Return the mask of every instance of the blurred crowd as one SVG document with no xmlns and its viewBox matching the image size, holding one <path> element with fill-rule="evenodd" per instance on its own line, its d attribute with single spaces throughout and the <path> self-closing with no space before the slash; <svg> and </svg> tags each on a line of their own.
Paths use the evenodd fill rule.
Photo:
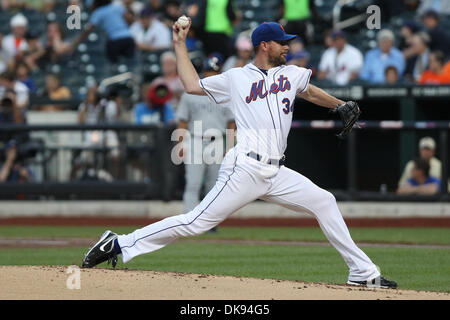
<svg viewBox="0 0 450 320">
<path fill-rule="evenodd" d="M 10 33 L 0 35 L 0 124 L 26 124 L 28 110 L 57 111 L 66 109 L 61 101 L 79 97 L 63 80 L 59 72 L 46 72 L 44 87 L 37 87 L 34 75 L 51 64 L 69 62 L 79 46 L 93 33 L 105 37 L 104 58 L 110 65 L 125 61 L 139 70 L 138 55 L 158 52 L 160 71 L 159 76 L 139 82 L 139 98 L 132 102 L 131 117 L 124 117 L 122 96 L 115 90 L 101 91 L 99 85 L 101 78 L 86 84 L 86 90 L 78 109 L 78 123 L 110 123 L 125 121 L 141 124 L 164 124 L 177 122 L 176 111 L 184 90 L 177 74 L 175 56 L 172 50 L 172 25 L 183 13 L 192 18 L 192 26 L 187 41 L 188 50 L 193 53 L 200 52 L 203 59 L 216 56 L 224 71 L 250 63 L 253 57 L 251 29 L 242 30 L 243 13 L 239 6 L 245 1 L 221 0 L 85 0 L 32 0 L 1 0 L 1 10 L 10 14 Z M 375 0 L 371 2 L 380 6 L 384 21 L 394 18 L 398 12 L 411 12 L 411 19 L 403 21 L 399 29 L 385 28 L 376 31 L 373 48 L 363 52 L 352 31 L 332 29 L 330 17 L 321 17 L 313 0 L 274 0 L 278 5 L 270 18 L 281 23 L 287 32 L 300 35 L 290 43 L 287 63 L 314 70 L 312 80 L 324 84 L 342 86 L 354 83 L 375 85 L 434 84 L 450 84 L 450 38 L 441 22 L 450 19 L 450 0 L 405 0 L 393 1 Z M 31 13 L 49 16 L 59 6 L 65 8 L 70 5 L 76 5 L 89 14 L 82 24 L 82 30 L 68 37 L 66 26 L 55 20 L 48 19 L 44 33 L 37 33 L 27 18 Z M 16 153 L 13 141 L 2 136 L 4 164 L 0 172 L 0 181 L 7 179 L 32 179 L 31 173 L 19 166 L 16 174 L 6 173 L 6 167 L 11 173 Z M 118 138 L 114 132 L 108 132 L 100 137 L 94 132 L 86 132 L 83 138 L 87 146 L 104 142 L 112 150 L 109 155 L 112 160 L 112 177 L 119 177 Z M 311 26 L 316 23 L 327 27 L 320 42 L 312 35 Z M 77 169 L 88 156 L 82 152 L 73 161 L 72 177 L 77 177 Z M 34 104 L 33 97 L 49 99 L 46 103 Z M 312 56 L 311 48 L 321 47 L 319 56 Z M 200 72 L 203 64 L 194 63 Z"/>
<path fill-rule="evenodd" d="M 224 70 L 245 65 L 252 60 L 253 50 L 250 38 L 251 29 L 241 31 L 239 27 L 243 17 L 238 5 L 239 1 L 227 0 L 150 0 L 146 1 L 126 0 L 71 0 L 67 1 L 45 0 L 28 1 L 14 0 L 1 0 L 2 10 L 11 14 L 9 34 L 0 35 L 0 96 L 6 87 L 16 91 L 18 107 L 42 110 L 61 110 L 62 106 L 30 105 L 30 94 L 55 100 L 63 100 L 78 96 L 78 92 L 71 92 L 71 88 L 63 83 L 57 74 L 48 75 L 43 88 L 37 88 L 33 75 L 38 70 L 44 70 L 48 64 L 70 60 L 79 45 L 95 31 L 105 38 L 104 58 L 113 65 L 122 59 L 137 60 L 136 56 L 140 53 L 171 51 L 171 29 L 174 21 L 184 13 L 192 18 L 192 26 L 187 42 L 189 52 L 199 51 L 206 57 L 212 54 L 219 55 L 224 62 Z M 362 52 L 359 43 L 355 43 L 355 35 L 353 31 L 326 29 L 321 43 L 317 43 L 317 37 L 313 38 L 310 31 L 311 22 L 320 23 L 324 26 L 331 25 L 316 11 L 315 0 L 276 0 L 280 11 L 272 13 L 272 19 L 282 23 L 288 33 L 299 34 L 298 38 L 291 42 L 287 63 L 313 69 L 313 80 L 334 85 L 346 85 L 353 82 L 372 84 L 450 84 L 450 40 L 441 22 L 450 18 L 447 14 L 448 0 L 430 1 L 409 0 L 393 1 L 376 0 L 372 2 L 381 6 L 383 18 L 390 14 L 394 15 L 396 10 L 406 10 L 415 14 L 410 20 L 403 21 L 399 31 L 386 28 L 376 31 L 376 42 L 372 41 L 372 49 Z M 58 6 L 79 5 L 89 16 L 78 34 L 66 37 L 67 28 L 56 20 L 48 21 L 44 34 L 37 33 L 29 23 L 26 17 L 31 12 L 44 15 Z M 169 53 L 160 61 L 161 75 L 173 92 L 172 106 L 175 108 L 183 90 Z M 308 51 L 314 47 L 314 58 Z M 317 46 L 322 48 L 321 52 L 316 51 Z"/>
</svg>

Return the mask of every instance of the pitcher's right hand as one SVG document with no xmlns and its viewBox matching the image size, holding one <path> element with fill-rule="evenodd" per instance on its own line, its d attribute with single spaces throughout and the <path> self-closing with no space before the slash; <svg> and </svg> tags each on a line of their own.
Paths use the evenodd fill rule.
<svg viewBox="0 0 450 320">
<path fill-rule="evenodd" d="M 189 19 L 189 25 L 185 28 L 183 29 L 176 21 L 174 24 L 172 28 L 173 30 L 173 41 L 174 45 L 179 44 L 185 43 L 186 39 L 188 33 L 192 23 L 191 18 L 187 18 Z"/>
</svg>

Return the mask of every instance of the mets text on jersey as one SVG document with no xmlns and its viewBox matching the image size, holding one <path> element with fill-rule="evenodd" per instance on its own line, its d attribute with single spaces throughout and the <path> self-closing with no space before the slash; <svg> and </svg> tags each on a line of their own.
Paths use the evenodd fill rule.
<svg viewBox="0 0 450 320">
<path fill-rule="evenodd" d="M 252 103 L 250 102 L 255 101 L 258 97 L 262 99 L 266 97 L 268 93 L 272 94 L 276 94 L 280 91 L 283 92 L 291 89 L 291 84 L 288 79 L 288 78 L 283 76 L 282 74 L 278 79 L 278 83 L 274 82 L 270 87 L 270 91 L 264 90 L 264 94 L 263 92 L 263 88 L 264 80 L 260 80 L 259 83 L 255 82 L 252 84 L 249 96 L 246 97 L 246 103 Z"/>
</svg>

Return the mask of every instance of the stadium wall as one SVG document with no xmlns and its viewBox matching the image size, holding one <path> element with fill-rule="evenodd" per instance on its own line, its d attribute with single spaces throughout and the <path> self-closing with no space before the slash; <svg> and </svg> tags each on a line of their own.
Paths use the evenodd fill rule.
<svg viewBox="0 0 450 320">
<path fill-rule="evenodd" d="M 158 219 L 184 212 L 181 201 L 165 202 L 161 201 L 24 201 L 2 201 L 0 207 L 0 218 L 52 217 L 117 217 Z M 450 218 L 450 203 L 440 202 L 381 202 L 337 202 L 344 218 Z M 231 217 L 240 219 L 253 218 L 312 218 L 307 214 L 299 214 L 277 205 L 256 201 L 237 211 Z"/>
</svg>

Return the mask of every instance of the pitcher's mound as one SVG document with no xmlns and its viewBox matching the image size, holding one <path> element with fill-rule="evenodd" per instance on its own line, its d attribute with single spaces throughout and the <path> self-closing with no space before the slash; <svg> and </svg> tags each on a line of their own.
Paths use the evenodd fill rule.
<svg viewBox="0 0 450 320">
<path fill-rule="evenodd" d="M 58 266 L 0 266 L 0 299 L 102 299 L 134 299 L 193 300 L 202 299 L 206 300 L 215 299 L 245 300 L 288 299 L 397 299 L 450 299 L 450 294 L 443 293 L 402 290 L 372 289 L 317 283 L 309 283 L 268 279 L 236 278 L 238 277 L 161 272 L 132 270 L 90 269 L 78 269 L 68 274 L 68 267 Z"/>
</svg>

